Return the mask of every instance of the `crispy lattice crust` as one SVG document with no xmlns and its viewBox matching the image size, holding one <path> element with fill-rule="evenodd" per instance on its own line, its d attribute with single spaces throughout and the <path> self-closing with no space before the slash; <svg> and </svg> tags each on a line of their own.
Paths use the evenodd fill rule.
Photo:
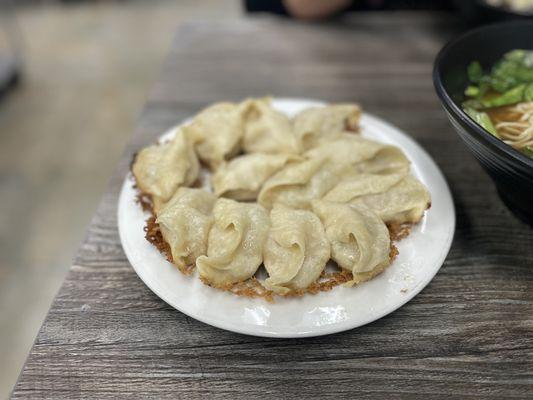
<svg viewBox="0 0 533 400">
<path fill-rule="evenodd" d="M 143 210 L 149 212 L 151 215 L 147 220 L 144 228 L 146 240 L 156 247 L 165 258 L 170 262 L 174 264 L 170 246 L 164 239 L 156 220 L 152 199 L 149 194 L 141 192 L 137 185 L 135 186 L 138 192 L 136 201 L 141 206 Z M 330 272 L 323 271 L 318 280 L 305 289 L 292 290 L 281 297 L 300 297 L 306 294 L 315 294 L 332 290 L 335 287 L 355 280 L 351 272 L 338 268 L 338 271 Z M 254 277 L 241 282 L 224 285 L 215 285 L 200 277 L 203 283 L 211 287 L 229 292 L 236 295 L 251 298 L 263 298 L 269 302 L 274 302 L 275 293 L 267 289 Z M 391 240 L 391 246 L 389 254 L 390 263 L 392 263 L 399 253 L 394 243 L 403 239 L 410 234 L 411 224 L 393 224 L 387 225 Z M 358 279 L 355 283 L 359 283 L 370 280 L 381 273 L 391 264 L 378 268 L 362 279 Z M 191 275 L 195 269 L 195 265 L 189 265 L 184 267 L 178 267 L 181 272 L 187 275 Z M 136 153 L 129 168 L 131 169 L 135 161 Z"/>
</svg>

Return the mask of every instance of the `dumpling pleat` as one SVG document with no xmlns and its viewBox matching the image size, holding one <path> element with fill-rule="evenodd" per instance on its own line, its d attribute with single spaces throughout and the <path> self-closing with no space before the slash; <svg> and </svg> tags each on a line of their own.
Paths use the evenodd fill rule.
<svg viewBox="0 0 533 400">
<path fill-rule="evenodd" d="M 195 264 L 197 258 L 202 255 L 206 254 L 208 233 L 213 222 L 213 218 L 211 212 L 216 199 L 214 195 L 201 189 L 179 188 L 172 198 L 161 209 L 158 215 L 157 220 L 163 237 L 170 246 L 173 262 L 180 270 L 185 271 Z"/>
<path fill-rule="evenodd" d="M 264 250 L 264 264 L 269 276 L 265 281 L 265 287 L 279 294 L 286 294 L 294 290 L 303 290 L 318 279 L 330 257 L 330 246 L 323 226 L 318 217 L 310 211 L 292 209 L 277 205 L 271 212 L 271 222 L 272 226 Z"/>
<path fill-rule="evenodd" d="M 357 283 L 380 272 L 390 264 L 390 249 L 391 243 L 388 229 L 379 216 L 365 206 L 328 202 L 318 200 L 313 202 L 313 210 L 319 216 L 325 227 L 326 234 L 331 244 L 331 257 L 340 267 L 353 273 L 353 279 L 350 283 Z"/>
<path fill-rule="evenodd" d="M 268 214 L 264 208 L 256 204 L 238 202 L 229 199 L 219 198 L 215 204 L 213 211 L 214 223 L 209 233 L 207 248 L 207 256 L 202 256 L 197 259 L 197 267 L 201 277 L 207 282 L 216 286 L 224 286 L 243 281 L 253 276 L 262 262 L 263 258 L 263 249 L 270 225 Z"/>
<path fill-rule="evenodd" d="M 132 171 L 139 189 L 144 193 L 151 195 L 153 200 L 159 205 L 169 200 L 170 198 L 180 186 L 186 186 L 190 185 L 197 179 L 199 172 L 199 163 L 193 148 L 192 144 L 182 129 L 178 128 L 172 140 L 168 142 L 147 147 L 143 149 L 138 153 L 132 166 Z"/>
<path fill-rule="evenodd" d="M 243 148 L 247 153 L 254 153 L 256 152 L 278 154 L 296 154 L 301 152 L 299 141 L 293 132 L 291 123 L 288 117 L 284 114 L 272 108 L 270 99 L 248 100 L 242 103 L 241 107 L 243 111 L 245 123 L 244 125 Z"/>
</svg>

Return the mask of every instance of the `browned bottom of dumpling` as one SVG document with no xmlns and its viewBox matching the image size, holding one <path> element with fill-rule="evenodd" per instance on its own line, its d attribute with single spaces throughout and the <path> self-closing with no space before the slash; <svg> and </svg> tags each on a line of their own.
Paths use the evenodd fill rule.
<svg viewBox="0 0 533 400">
<path fill-rule="evenodd" d="M 351 272 L 338 268 L 338 270 L 331 272 L 323 271 L 318 280 L 305 289 L 293 290 L 285 294 L 279 296 L 286 297 L 300 297 L 306 294 L 316 294 L 329 291 L 338 286 L 354 280 L 356 284 L 370 280 L 383 272 L 390 265 L 387 265 L 376 269 L 364 275 L 357 276 L 355 280 Z M 145 211 L 150 212 L 151 216 L 146 220 L 146 224 L 144 228 L 146 240 L 154 246 L 169 262 L 173 263 L 173 260 L 169 244 L 165 241 L 157 223 L 150 194 L 141 192 L 137 187 L 138 192 L 137 201 Z M 241 282 L 219 286 L 215 286 L 204 279 L 200 277 L 201 281 L 208 286 L 221 290 L 229 292 L 235 295 L 251 298 L 262 298 L 269 302 L 273 302 L 277 294 L 267 289 L 254 277 Z M 413 224 L 387 224 L 391 240 L 391 246 L 389 256 L 391 264 L 399 253 L 397 248 L 394 243 L 403 239 L 409 235 Z M 183 274 L 190 275 L 194 270 L 195 266 L 191 265 L 184 268 L 178 268 Z"/>
<path fill-rule="evenodd" d="M 396 223 L 392 223 L 387 225 L 387 227 L 389 231 L 391 242 L 397 242 L 407 237 L 410 233 L 411 227 L 414 225 L 409 223 L 403 224 Z"/>
<path fill-rule="evenodd" d="M 257 278 L 253 277 L 242 282 L 218 286 L 211 283 L 201 277 L 200 278 L 204 284 L 213 288 L 229 292 L 236 295 L 251 298 L 263 298 L 269 302 L 274 302 L 276 294 L 282 297 L 301 297 L 307 294 L 315 294 L 331 290 L 335 287 L 347 282 L 353 278 L 351 272 L 339 269 L 334 272 L 323 272 L 318 280 L 305 289 L 293 290 L 283 295 L 277 294 L 265 288 Z"/>
<path fill-rule="evenodd" d="M 213 288 L 229 292 L 236 295 L 245 297 L 254 298 L 263 298 L 270 302 L 274 302 L 274 293 L 266 288 L 254 277 L 243 281 L 230 284 L 220 285 L 215 285 L 210 282 L 204 278 L 200 276 L 200 280 L 206 285 Z"/>
<path fill-rule="evenodd" d="M 146 240 L 158 249 L 162 255 L 164 255 L 169 262 L 173 262 L 173 258 L 171 252 L 170 246 L 164 239 L 154 216 L 150 216 L 146 221 L 146 224 L 144 228 Z"/>
<path fill-rule="evenodd" d="M 143 211 L 147 211 L 153 214 L 153 203 L 150 195 L 145 193 L 140 192 L 137 196 L 136 201 L 141 207 Z M 138 190 L 137 186 L 135 188 Z"/>
</svg>

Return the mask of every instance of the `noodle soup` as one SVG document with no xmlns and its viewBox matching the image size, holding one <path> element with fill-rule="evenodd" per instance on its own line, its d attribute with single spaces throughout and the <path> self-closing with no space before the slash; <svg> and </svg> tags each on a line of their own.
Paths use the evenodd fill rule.
<svg viewBox="0 0 533 400">
<path fill-rule="evenodd" d="M 465 90 L 466 100 L 463 104 L 464 111 L 477 123 L 490 133 L 517 150 L 533 158 L 533 51 L 519 50 L 514 50 L 507 53 L 497 62 L 493 65 L 489 73 L 485 73 L 482 66 L 476 60 L 468 66 L 468 75 L 470 84 Z"/>
</svg>

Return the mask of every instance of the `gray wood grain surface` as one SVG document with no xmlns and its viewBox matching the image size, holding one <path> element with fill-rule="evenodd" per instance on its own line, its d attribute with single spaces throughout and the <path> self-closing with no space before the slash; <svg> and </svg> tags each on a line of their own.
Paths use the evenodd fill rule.
<svg viewBox="0 0 533 400">
<path fill-rule="evenodd" d="M 72 267 L 40 331 L 13 394 L 13 399 L 144 398 L 224 399 L 375 398 L 469 398 L 533 398 L 533 230 L 513 217 L 499 199 L 493 185 L 453 132 L 432 88 L 431 67 L 437 52 L 456 30 L 450 16 L 397 13 L 362 15 L 328 24 L 308 25 L 282 20 L 252 20 L 228 24 L 193 23 L 181 28 L 132 138 L 90 225 Z M 457 212 L 457 228 L 452 248 L 439 274 L 417 297 L 393 314 L 359 329 L 324 337 L 294 340 L 278 340 L 249 337 L 220 330 L 196 321 L 172 309 L 151 292 L 135 274 L 123 252 L 118 235 L 116 213 L 119 190 L 133 152 L 153 141 L 162 131 L 211 102 L 266 95 L 315 98 L 330 101 L 359 101 L 368 111 L 386 119 L 412 135 L 437 160 L 452 188 Z"/>
</svg>

